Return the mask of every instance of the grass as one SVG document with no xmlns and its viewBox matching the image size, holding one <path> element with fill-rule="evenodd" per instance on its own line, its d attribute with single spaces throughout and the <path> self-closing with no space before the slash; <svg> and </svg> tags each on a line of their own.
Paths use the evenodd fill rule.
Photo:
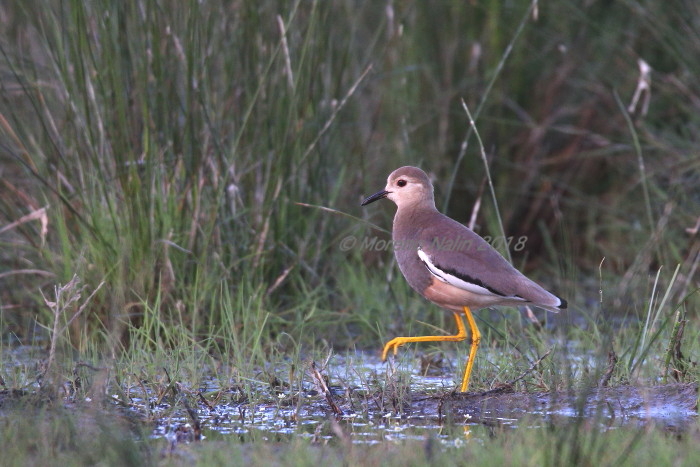
<svg viewBox="0 0 700 467">
<path fill-rule="evenodd" d="M 692 13 L 700 13 L 691 0 L 601 3 L 545 2 L 334 2 L 130 2 L 59 2 L 18 2 L 0 7 L 0 227 L 0 355 L 3 390 L 46 390 L 70 401 L 115 394 L 126 403 L 130 387 L 161 395 L 176 382 L 192 387 L 213 376 L 221 387 L 238 387 L 250 401 L 265 401 L 276 384 L 308 385 L 307 362 L 352 349 L 377 350 L 391 336 L 453 331 L 450 316 L 419 299 L 400 276 L 389 249 L 367 247 L 366 241 L 387 240 L 393 208 L 360 209 L 359 200 L 383 187 L 386 174 L 400 165 L 419 165 L 434 175 L 438 205 L 465 224 L 474 214 L 480 235 L 524 237 L 523 248 L 510 248 L 514 265 L 570 301 L 571 313 L 544 317 L 544 332 L 507 309 L 479 313 L 484 338 L 471 384 L 485 390 L 519 375 L 550 348 L 555 349 L 538 370 L 517 384 L 518 390 L 567 389 L 599 382 L 612 349 L 619 359 L 610 384 L 697 381 L 699 240 L 695 227 L 700 193 L 697 110 L 700 45 Z M 693 465 L 695 451 L 685 451 L 690 435 L 676 441 L 655 431 L 618 430 L 601 435 L 591 426 L 575 425 L 562 432 L 517 430 L 485 438 L 469 456 L 484 464 L 488 451 L 514 456 L 503 463 L 615 462 L 621 446 L 629 446 L 629 459 L 669 459 Z M 433 441 L 389 443 L 364 451 L 336 442 L 324 447 L 292 439 L 280 449 L 257 438 L 248 443 L 219 439 L 192 452 L 203 463 L 232 448 L 243 458 L 281 462 L 290 450 L 301 462 L 412 463 L 464 460 L 464 449 L 433 449 Z M 92 463 L 99 447 L 84 436 L 74 412 L 58 409 L 57 413 L 31 412 L 51 442 L 28 446 L 32 423 L 6 417 L 3 444 L 17 446 L 17 462 L 51 459 L 57 448 L 78 463 Z M 111 442 L 110 460 L 132 451 L 141 463 L 155 463 L 155 442 L 104 415 L 102 406 L 88 423 Z M 468 346 L 425 345 L 403 348 L 397 361 L 399 371 L 419 353 L 431 355 L 454 349 L 445 362 L 459 379 Z M 648 112 L 626 110 L 639 80 L 639 58 L 652 67 Z M 406 395 L 411 380 L 401 370 L 397 380 L 378 378 L 378 385 Z M 31 361 L 47 359 L 39 370 L 17 356 L 17 345 L 33 346 Z M 60 393 L 65 381 L 83 383 L 74 395 Z M 60 425 L 80 427 L 62 433 Z M 569 442 L 581 432 L 581 444 Z"/>
</svg>

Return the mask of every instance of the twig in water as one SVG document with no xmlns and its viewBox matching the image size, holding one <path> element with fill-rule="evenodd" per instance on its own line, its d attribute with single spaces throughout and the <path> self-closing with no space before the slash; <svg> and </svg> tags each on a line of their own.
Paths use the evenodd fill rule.
<svg viewBox="0 0 700 467">
<path fill-rule="evenodd" d="M 323 377 L 318 370 L 314 361 L 312 361 L 310 365 L 310 372 L 316 384 L 324 394 L 328 403 L 337 418 L 345 414 L 338 406 L 335 402 L 331 393 Z"/>
<path fill-rule="evenodd" d="M 611 349 L 608 354 L 608 364 L 605 372 L 603 376 L 599 382 L 598 387 L 608 387 L 608 383 L 612 376 L 616 365 L 618 360 L 617 356 L 614 350 L 615 349 Z"/>
<path fill-rule="evenodd" d="M 665 369 L 662 383 L 666 383 L 669 372 L 669 368 L 673 366 L 672 371 L 672 375 L 677 381 L 681 381 L 686 373 L 690 363 L 683 355 L 681 351 L 681 346 L 685 327 L 687 320 L 683 312 L 677 311 L 675 319 L 674 326 L 671 333 L 671 337 L 666 351 L 665 364 Z M 672 359 L 674 364 L 671 365 Z"/>
</svg>

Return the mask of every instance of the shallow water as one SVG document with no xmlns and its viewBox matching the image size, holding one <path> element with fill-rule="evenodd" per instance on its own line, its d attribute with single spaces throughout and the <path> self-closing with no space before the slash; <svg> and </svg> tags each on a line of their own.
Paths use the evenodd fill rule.
<svg viewBox="0 0 700 467">
<path fill-rule="evenodd" d="M 262 381 L 248 381 L 247 394 L 236 384 L 223 389 L 215 377 L 205 377 L 197 388 L 188 387 L 187 382 L 178 382 L 176 391 L 167 390 L 167 384 L 161 384 L 161 393 L 156 395 L 147 383 L 129 381 L 113 397 L 115 409 L 125 410 L 153 425 L 151 437 L 174 440 L 176 430 L 189 429 L 198 423 L 204 438 L 236 436 L 242 440 L 282 440 L 298 437 L 321 442 L 341 437 L 355 444 L 374 444 L 390 440 L 434 439 L 446 446 L 460 446 L 467 437 L 473 440 L 493 435 L 494 430 L 537 429 L 571 423 L 594 424 L 603 430 L 627 426 L 657 425 L 673 431 L 681 431 L 698 421 L 697 405 L 692 405 L 692 388 L 657 387 L 651 391 L 633 387 L 610 388 L 604 392 L 580 391 L 576 394 L 516 393 L 462 396 L 454 392 L 461 369 L 449 364 L 426 375 L 421 372 L 420 361 L 404 356 L 397 361 L 381 362 L 375 353 L 356 352 L 332 356 L 319 373 L 330 381 L 327 394 L 308 369 L 301 387 L 278 386 L 274 388 Z M 4 375 L 12 375 L 14 387 L 23 382 L 25 392 L 37 388 L 27 375 L 34 374 L 40 352 L 36 347 L 19 347 L 2 353 Z M 583 355 L 569 359 L 572 365 L 590 365 L 592 356 Z M 410 377 L 410 385 L 395 382 L 397 377 Z M 334 413 L 329 397 L 341 412 Z M 120 399 L 126 393 L 128 401 Z"/>
<path fill-rule="evenodd" d="M 435 439 L 446 445 L 460 445 L 468 434 L 471 439 L 493 435 L 493 430 L 534 429 L 570 423 L 593 423 L 603 430 L 632 425 L 639 426 L 655 424 L 675 431 L 681 431 L 697 421 L 697 410 L 687 406 L 686 401 L 641 393 L 635 388 L 615 388 L 611 400 L 601 400 L 605 395 L 591 395 L 579 404 L 576 397 L 550 399 L 548 394 L 522 394 L 504 395 L 501 406 L 492 408 L 481 405 L 472 412 L 469 405 L 456 407 L 449 413 L 438 414 L 438 397 L 451 394 L 455 388 L 455 373 L 451 367 L 434 376 L 422 375 L 418 364 L 400 363 L 400 370 L 404 375 L 410 370 L 411 393 L 393 396 L 382 391 L 395 368 L 382 362 L 374 355 L 357 353 L 333 356 L 322 373 L 340 385 L 330 385 L 329 392 L 343 414 L 335 415 L 322 391 L 308 377 L 303 390 L 282 390 L 257 402 L 221 402 L 211 409 L 199 406 L 197 412 L 208 436 L 236 435 L 244 439 L 278 440 L 296 436 L 320 441 L 335 438 L 340 432 L 355 444 L 374 444 L 389 440 Z M 193 422 L 186 414 L 176 419 L 168 418 L 154 430 L 153 436 L 164 436 L 178 424 Z M 269 387 L 261 384 L 259 393 L 270 395 Z M 212 380 L 206 391 L 217 391 L 216 383 Z M 432 405 L 420 399 L 431 398 Z M 392 397 L 402 400 L 398 404 Z"/>
</svg>

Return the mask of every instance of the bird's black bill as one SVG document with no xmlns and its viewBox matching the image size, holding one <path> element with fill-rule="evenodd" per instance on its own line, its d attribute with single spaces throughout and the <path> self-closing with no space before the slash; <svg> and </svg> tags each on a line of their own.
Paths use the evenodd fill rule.
<svg viewBox="0 0 700 467">
<path fill-rule="evenodd" d="M 365 206 L 375 201 L 385 198 L 390 192 L 385 190 L 376 193 L 370 196 L 364 200 L 361 204 L 361 206 Z"/>
</svg>

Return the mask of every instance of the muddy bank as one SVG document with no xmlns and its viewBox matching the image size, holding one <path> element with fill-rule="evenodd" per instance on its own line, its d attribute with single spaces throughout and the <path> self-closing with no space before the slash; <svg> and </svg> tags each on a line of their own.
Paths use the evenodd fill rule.
<svg viewBox="0 0 700 467">
<path fill-rule="evenodd" d="M 698 414 L 698 383 L 685 383 L 646 387 L 624 386 L 605 388 L 592 388 L 574 391 L 545 393 L 519 393 L 511 392 L 507 389 L 478 393 L 449 393 L 442 395 L 413 395 L 407 408 L 410 415 L 436 419 L 445 423 L 463 423 L 467 421 L 481 423 L 491 423 L 498 420 L 509 419 L 520 419 L 527 416 L 604 418 L 612 422 L 630 423 L 635 419 L 646 422 L 651 421 L 670 426 L 685 425 L 694 421 Z"/>
</svg>

